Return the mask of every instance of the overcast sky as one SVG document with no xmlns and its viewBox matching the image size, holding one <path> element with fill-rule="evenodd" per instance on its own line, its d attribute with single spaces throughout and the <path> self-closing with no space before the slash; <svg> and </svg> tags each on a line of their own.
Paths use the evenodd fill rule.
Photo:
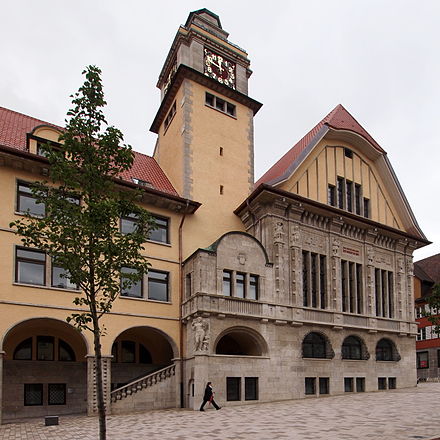
<svg viewBox="0 0 440 440">
<path fill-rule="evenodd" d="M 148 131 L 160 101 L 159 91 L 155 86 L 164 61 L 179 25 L 185 22 L 190 11 L 207 8 L 219 15 L 224 29 L 230 33 L 229 40 L 248 51 L 253 73 L 249 83 L 249 95 L 264 104 L 255 119 L 255 167 L 257 179 L 308 131 L 340 102 L 386 151 L 422 230 L 433 244 L 414 253 L 417 260 L 440 252 L 440 154 L 438 130 L 440 115 L 440 0 L 336 0 L 280 1 L 240 0 L 206 1 L 88 0 L 15 0 L 2 2 L 0 34 L 0 105 L 63 126 L 71 95 L 83 83 L 81 72 L 86 65 L 95 64 L 102 69 L 107 103 L 107 120 L 124 132 L 125 140 L 137 151 L 152 155 L 156 136 Z"/>
</svg>

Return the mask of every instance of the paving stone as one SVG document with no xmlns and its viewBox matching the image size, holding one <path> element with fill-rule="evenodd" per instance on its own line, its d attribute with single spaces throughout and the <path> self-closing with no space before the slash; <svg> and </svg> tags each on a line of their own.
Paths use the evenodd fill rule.
<svg viewBox="0 0 440 440">
<path fill-rule="evenodd" d="M 109 416 L 107 426 L 109 440 L 135 440 L 141 438 L 152 440 L 181 440 L 208 437 L 213 440 L 273 440 L 277 439 L 314 440 L 358 440 L 381 439 L 406 440 L 423 439 L 440 440 L 440 420 L 437 416 L 440 412 L 440 383 L 424 383 L 415 388 L 373 393 L 349 394 L 341 396 L 228 407 L 226 402 L 219 402 L 224 405 L 221 411 L 209 409 L 204 412 L 185 410 L 159 410 L 134 414 Z M 60 416 L 60 425 L 47 427 L 42 419 L 0 426 L 0 440 L 96 440 L 98 436 L 98 421 L 96 417 L 76 416 Z M 429 412 L 426 409 L 429 402 Z"/>
</svg>

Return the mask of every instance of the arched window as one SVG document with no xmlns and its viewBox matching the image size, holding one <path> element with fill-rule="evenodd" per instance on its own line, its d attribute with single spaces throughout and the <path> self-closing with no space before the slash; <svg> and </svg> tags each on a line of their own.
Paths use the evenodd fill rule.
<svg viewBox="0 0 440 440">
<path fill-rule="evenodd" d="M 362 344 L 359 338 L 352 336 L 348 336 L 344 341 L 342 347 L 342 359 L 347 359 L 358 360 L 362 359 Z"/>
<path fill-rule="evenodd" d="M 377 343 L 376 348 L 376 360 L 379 361 L 389 361 L 400 360 L 394 355 L 393 344 L 390 340 L 383 338 Z"/>
<path fill-rule="evenodd" d="M 70 361 L 74 362 L 76 359 L 75 354 L 73 350 L 69 344 L 64 341 L 60 339 L 59 338 L 58 353 L 58 360 L 61 361 Z"/>
<path fill-rule="evenodd" d="M 303 358 L 326 358 L 326 343 L 325 338 L 321 335 L 317 333 L 310 333 L 304 338 L 302 346 L 303 352 Z"/>
<path fill-rule="evenodd" d="M 18 345 L 17 346 L 14 352 L 13 359 L 16 360 L 32 360 L 32 337 L 23 341 Z"/>
</svg>

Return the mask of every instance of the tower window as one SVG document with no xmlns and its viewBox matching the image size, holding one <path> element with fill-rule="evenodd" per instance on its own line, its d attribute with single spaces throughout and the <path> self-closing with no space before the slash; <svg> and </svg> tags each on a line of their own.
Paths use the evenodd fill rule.
<svg viewBox="0 0 440 440">
<path fill-rule="evenodd" d="M 224 191 L 224 189 L 223 184 L 222 186 L 221 184 L 219 189 L 220 195 L 223 195 Z"/>
<path fill-rule="evenodd" d="M 206 105 L 228 115 L 235 117 L 236 115 L 236 106 L 233 104 L 226 101 L 221 98 L 206 92 L 205 97 L 205 105 Z"/>
<path fill-rule="evenodd" d="M 165 119 L 164 125 L 165 131 L 171 123 L 172 119 L 173 119 L 176 112 L 176 102 L 174 102 L 170 110 Z"/>
<path fill-rule="evenodd" d="M 220 156 L 223 156 L 223 147 L 220 147 L 219 152 Z"/>
</svg>

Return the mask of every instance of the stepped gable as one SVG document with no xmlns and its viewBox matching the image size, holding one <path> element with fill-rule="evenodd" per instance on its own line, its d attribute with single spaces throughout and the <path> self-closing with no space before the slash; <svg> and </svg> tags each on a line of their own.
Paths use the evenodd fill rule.
<svg viewBox="0 0 440 440">
<path fill-rule="evenodd" d="M 322 120 L 314 127 L 278 161 L 254 184 L 257 188 L 261 183 L 270 184 L 275 184 L 286 178 L 295 170 L 290 168 L 309 145 L 316 142 L 331 128 L 338 130 L 347 130 L 358 134 L 365 138 L 371 145 L 381 153 L 385 154 L 385 152 L 379 145 L 345 108 L 340 103 Z"/>
<path fill-rule="evenodd" d="M 37 127 L 44 126 L 51 127 L 59 131 L 63 131 L 63 128 L 54 124 L 43 121 L 0 106 L 0 148 L 2 146 L 28 152 L 27 135 L 33 132 Z M 147 182 L 149 186 L 159 191 L 178 196 L 177 192 L 167 177 L 154 158 L 135 151 L 134 163 L 131 169 L 120 174 L 122 180 L 133 183 L 133 178 Z"/>
</svg>

